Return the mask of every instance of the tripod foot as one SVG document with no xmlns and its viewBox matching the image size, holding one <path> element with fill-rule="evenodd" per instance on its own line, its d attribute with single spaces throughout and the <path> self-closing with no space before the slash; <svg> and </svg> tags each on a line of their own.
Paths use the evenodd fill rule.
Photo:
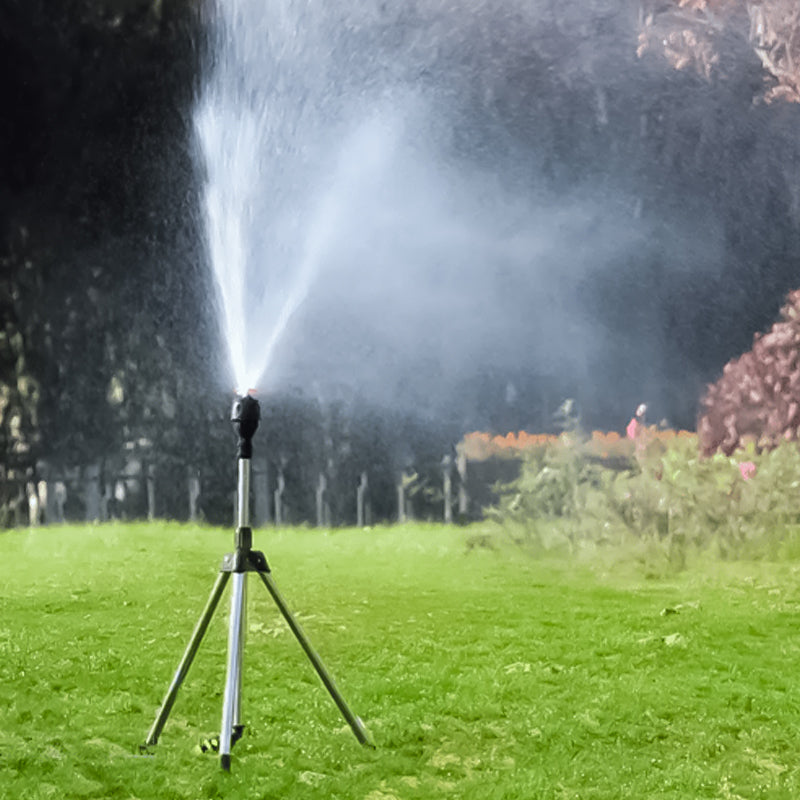
<svg viewBox="0 0 800 800">
<path fill-rule="evenodd" d="M 226 772 L 230 772 L 231 768 L 231 758 L 230 754 L 222 754 L 220 761 L 221 768 Z"/>
<path fill-rule="evenodd" d="M 360 717 L 356 716 L 355 719 L 357 723 L 358 733 L 356 734 L 359 742 L 364 748 L 375 750 L 377 747 Z"/>
<path fill-rule="evenodd" d="M 244 732 L 245 726 L 242 724 L 238 724 L 233 726 L 231 739 L 231 746 L 235 745 L 242 737 Z"/>
</svg>

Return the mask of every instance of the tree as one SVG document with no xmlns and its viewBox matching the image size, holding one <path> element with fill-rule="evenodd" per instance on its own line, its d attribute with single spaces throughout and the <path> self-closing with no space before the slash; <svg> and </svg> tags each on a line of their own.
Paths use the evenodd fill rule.
<svg viewBox="0 0 800 800">
<path fill-rule="evenodd" d="M 693 69 L 710 79 L 715 72 L 729 70 L 731 59 L 745 42 L 754 51 L 767 75 L 762 97 L 768 102 L 780 100 L 800 103 L 800 8 L 795 0 L 673 0 L 669 2 L 646 0 L 642 5 L 639 55 L 651 50 L 660 51 L 675 69 Z"/>
<path fill-rule="evenodd" d="M 50 8 L 38 1 L 6 4 L 0 11 L 0 61 L 8 62 L 0 96 L 16 112 L 7 116 L 0 130 L 0 257 L 3 269 L 0 304 L 6 334 L 1 348 L 0 394 L 8 398 L 0 429 L 8 442 L 12 420 L 18 442 L 4 451 L 19 454 L 28 472 L 42 456 L 55 463 L 82 463 L 109 455 L 147 421 L 151 439 L 166 387 L 185 383 L 202 358 L 203 345 L 214 335 L 207 324 L 196 319 L 204 290 L 192 194 L 193 175 L 185 112 L 195 81 L 193 0 L 141 4 L 73 2 Z"/>
<path fill-rule="evenodd" d="M 705 456 L 719 451 L 729 455 L 749 441 L 755 442 L 759 449 L 772 449 L 782 441 L 800 439 L 800 290 L 795 290 L 788 295 L 780 313 L 780 318 L 766 334 L 756 334 L 751 350 L 726 364 L 720 379 L 708 388 L 702 402 L 702 410 L 698 425 L 698 433 L 701 450 Z"/>
</svg>

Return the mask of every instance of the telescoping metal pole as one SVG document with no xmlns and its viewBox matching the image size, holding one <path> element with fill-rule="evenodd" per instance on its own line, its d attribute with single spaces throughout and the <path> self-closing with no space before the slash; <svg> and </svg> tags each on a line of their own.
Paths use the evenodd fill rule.
<svg viewBox="0 0 800 800">
<path fill-rule="evenodd" d="M 235 696 L 233 706 L 233 716 L 232 727 L 234 734 L 237 738 L 241 735 L 243 727 L 241 712 L 242 678 L 241 670 L 243 662 L 246 633 L 247 607 L 247 571 L 239 573 L 234 573 L 234 581 L 240 574 L 241 578 L 238 644 L 238 654 L 239 668 L 238 679 L 235 685 Z M 238 463 L 239 469 L 238 494 L 238 514 L 236 548 L 245 548 L 248 552 L 252 545 L 249 509 L 251 459 L 240 458 Z M 245 533 L 248 540 L 244 543 Z M 234 586 L 234 594 L 238 591 Z"/>
<path fill-rule="evenodd" d="M 241 735 L 243 730 L 241 711 L 242 671 L 246 625 L 246 582 L 252 544 L 249 509 L 252 448 L 252 438 L 259 425 L 260 417 L 260 407 L 257 400 L 251 395 L 245 395 L 234 400 L 231 419 L 239 436 L 238 451 L 237 526 L 232 568 L 232 587 L 229 625 L 226 681 L 223 702 L 219 752 L 222 767 L 229 771 L 232 745 Z"/>
</svg>

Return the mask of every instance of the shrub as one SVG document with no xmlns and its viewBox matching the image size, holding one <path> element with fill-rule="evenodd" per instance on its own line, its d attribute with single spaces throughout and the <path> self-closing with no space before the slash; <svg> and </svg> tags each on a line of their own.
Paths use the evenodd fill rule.
<svg viewBox="0 0 800 800">
<path fill-rule="evenodd" d="M 597 436 L 590 438 L 572 433 L 525 452 L 520 477 L 502 488 L 500 503 L 491 512 L 518 544 L 540 551 L 564 546 L 572 551 L 610 544 L 645 545 L 672 568 L 681 568 L 691 553 L 704 552 L 725 558 L 779 556 L 796 536 L 800 520 L 800 450 L 793 441 L 760 453 L 752 442 L 736 458 L 720 453 L 704 458 L 699 451 L 697 435 L 646 428 L 634 444 L 630 439 L 619 441 L 613 462 L 597 454 Z"/>
</svg>

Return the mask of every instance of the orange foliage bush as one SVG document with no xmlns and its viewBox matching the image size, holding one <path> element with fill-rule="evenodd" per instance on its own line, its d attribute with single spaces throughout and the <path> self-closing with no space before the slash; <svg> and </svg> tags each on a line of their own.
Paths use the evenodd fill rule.
<svg viewBox="0 0 800 800">
<path fill-rule="evenodd" d="M 560 446 L 574 446 L 576 442 L 574 434 L 533 434 L 523 431 L 510 432 L 504 436 L 493 436 L 485 432 L 474 432 L 466 434 L 458 446 L 470 461 L 484 461 L 491 458 L 518 458 L 535 449 Z M 602 460 L 631 458 L 634 453 L 634 441 L 615 431 L 606 432 L 594 430 L 587 440 L 580 442 L 587 456 Z M 695 435 L 688 431 L 662 430 L 652 427 L 642 429 L 641 437 L 649 444 L 656 443 L 666 445 L 677 438 L 691 437 Z"/>
</svg>

